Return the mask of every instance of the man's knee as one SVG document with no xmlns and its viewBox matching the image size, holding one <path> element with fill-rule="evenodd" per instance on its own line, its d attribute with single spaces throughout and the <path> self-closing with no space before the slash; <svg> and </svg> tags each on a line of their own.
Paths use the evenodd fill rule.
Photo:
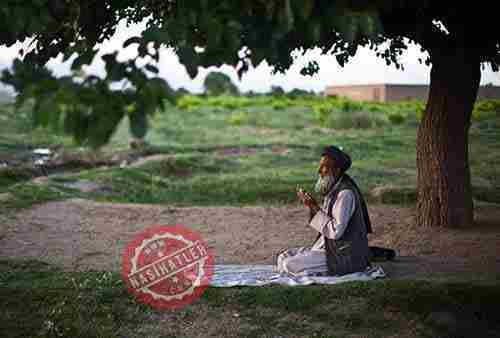
<svg viewBox="0 0 500 338">
<path fill-rule="evenodd" d="M 285 259 L 283 263 L 284 266 L 287 272 L 295 274 L 301 272 L 302 268 L 302 264 L 300 264 L 299 260 L 295 259 L 297 257 L 290 257 L 286 259 Z"/>
</svg>

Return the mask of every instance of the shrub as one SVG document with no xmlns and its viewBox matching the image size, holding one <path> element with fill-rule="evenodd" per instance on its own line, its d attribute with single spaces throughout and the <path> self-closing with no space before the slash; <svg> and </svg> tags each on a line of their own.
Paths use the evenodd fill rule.
<svg viewBox="0 0 500 338">
<path fill-rule="evenodd" d="M 332 113 L 333 109 L 330 105 L 315 105 L 314 108 L 315 119 L 318 121 L 321 126 L 326 127 L 327 127 L 330 117 Z"/>
<path fill-rule="evenodd" d="M 195 109 L 203 105 L 204 101 L 203 99 L 197 96 L 193 95 L 184 95 L 177 100 L 177 107 L 180 109 L 186 110 L 190 110 Z"/>
<path fill-rule="evenodd" d="M 472 119 L 476 121 L 482 121 L 492 119 L 500 115 L 500 100 L 482 100 L 475 103 L 472 114 Z M 419 101 L 413 102 L 417 119 L 421 121 L 425 113 L 425 102 Z"/>
<path fill-rule="evenodd" d="M 472 113 L 472 119 L 476 121 L 482 121 L 494 119 L 497 115 L 498 114 L 494 111 L 486 111 L 478 110 L 474 109 Z"/>
<path fill-rule="evenodd" d="M 274 110 L 283 110 L 289 107 L 290 105 L 291 104 L 287 101 L 281 100 L 274 100 L 271 105 Z"/>
<path fill-rule="evenodd" d="M 219 108 L 223 108 L 228 110 L 232 110 L 248 106 L 252 104 L 252 100 L 246 97 L 239 97 L 224 95 L 220 96 L 214 97 L 208 97 L 206 104 L 208 106 Z"/>
<path fill-rule="evenodd" d="M 483 111 L 493 111 L 497 113 L 500 113 L 500 100 L 493 100 L 489 99 L 491 100 L 478 100 L 475 104 L 475 109 Z"/>
<path fill-rule="evenodd" d="M 371 112 L 383 112 L 384 110 L 384 109 L 381 105 L 375 104 L 373 104 L 369 106 L 368 110 Z"/>
<path fill-rule="evenodd" d="M 354 101 L 347 100 L 343 100 L 340 104 L 340 110 L 346 112 L 351 112 L 361 110 L 363 106 L 361 103 Z"/>
<path fill-rule="evenodd" d="M 482 121 L 495 118 L 496 116 L 500 116 L 500 100 L 482 100 L 476 102 L 472 114 L 472 118 L 477 121 Z"/>
<path fill-rule="evenodd" d="M 421 121 L 423 119 L 425 112 L 425 104 L 421 103 L 420 103 L 416 105 L 416 108 L 415 113 L 418 121 Z"/>
<path fill-rule="evenodd" d="M 388 116 L 389 121 L 393 124 L 397 125 L 401 124 L 405 122 L 406 118 L 403 114 L 399 113 L 389 113 Z"/>
<path fill-rule="evenodd" d="M 239 108 L 239 106 L 237 102 L 231 101 L 226 101 L 221 104 L 222 107 L 228 110 L 231 110 Z"/>
</svg>

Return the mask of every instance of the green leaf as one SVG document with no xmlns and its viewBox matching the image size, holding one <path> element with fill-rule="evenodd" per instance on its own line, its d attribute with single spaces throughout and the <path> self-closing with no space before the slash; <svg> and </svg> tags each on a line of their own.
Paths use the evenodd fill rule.
<svg viewBox="0 0 500 338">
<path fill-rule="evenodd" d="M 90 118 L 90 125 L 93 127 L 88 130 L 88 136 L 87 138 L 91 147 L 96 148 L 108 143 L 111 137 L 114 133 L 120 122 L 123 117 L 124 113 L 120 106 L 114 105 L 116 106 L 103 105 L 101 110 L 94 110 Z"/>
<path fill-rule="evenodd" d="M 195 53 L 194 48 L 190 47 L 182 47 L 177 50 L 177 54 L 179 57 L 181 63 L 185 66 L 186 70 L 191 78 L 195 78 L 198 73 L 198 64 L 199 56 Z"/>
<path fill-rule="evenodd" d="M 132 135 L 136 138 L 142 138 L 146 135 L 148 127 L 147 118 L 146 113 L 145 115 L 144 111 L 139 110 L 135 110 L 129 114 L 130 124 L 130 131 Z"/>
<path fill-rule="evenodd" d="M 292 4 L 293 11 L 304 20 L 305 20 L 309 19 L 313 11 L 315 4 L 315 0 L 292 0 L 291 4 Z"/>
<path fill-rule="evenodd" d="M 116 58 L 118 51 L 113 53 L 106 54 L 101 57 L 105 63 L 105 69 L 107 73 L 107 78 L 111 81 L 119 81 L 127 77 L 126 65 L 117 61 Z"/>
<path fill-rule="evenodd" d="M 41 126 L 46 127 L 50 126 L 51 116 L 54 112 L 58 110 L 57 105 L 52 95 L 43 97 L 39 100 L 39 104 L 35 112 L 38 116 L 37 121 Z"/>
<path fill-rule="evenodd" d="M 82 65 L 88 65 L 92 63 L 94 57 L 97 52 L 93 50 L 89 50 L 79 55 L 73 62 L 71 68 L 71 70 L 76 71 L 74 70 L 80 69 Z"/>
</svg>

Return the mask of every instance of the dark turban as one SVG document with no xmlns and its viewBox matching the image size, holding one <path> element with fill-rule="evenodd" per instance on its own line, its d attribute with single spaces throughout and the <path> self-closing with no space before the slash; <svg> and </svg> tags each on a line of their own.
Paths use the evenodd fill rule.
<svg viewBox="0 0 500 338">
<path fill-rule="evenodd" d="M 352 162 L 350 156 L 348 155 L 339 148 L 335 146 L 331 145 L 333 146 L 328 146 L 324 148 L 321 155 L 323 156 L 327 155 L 332 157 L 334 159 L 335 165 L 335 166 L 340 168 L 343 172 L 347 171 L 351 166 Z"/>
</svg>

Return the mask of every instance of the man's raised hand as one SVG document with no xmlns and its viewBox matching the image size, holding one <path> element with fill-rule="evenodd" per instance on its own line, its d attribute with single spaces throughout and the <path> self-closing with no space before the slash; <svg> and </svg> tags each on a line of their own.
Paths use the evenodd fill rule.
<svg viewBox="0 0 500 338">
<path fill-rule="evenodd" d="M 315 199 L 306 192 L 303 191 L 303 189 L 299 189 L 297 193 L 298 196 L 302 203 L 308 207 L 312 212 L 316 213 L 320 208 L 318 204 Z"/>
</svg>

